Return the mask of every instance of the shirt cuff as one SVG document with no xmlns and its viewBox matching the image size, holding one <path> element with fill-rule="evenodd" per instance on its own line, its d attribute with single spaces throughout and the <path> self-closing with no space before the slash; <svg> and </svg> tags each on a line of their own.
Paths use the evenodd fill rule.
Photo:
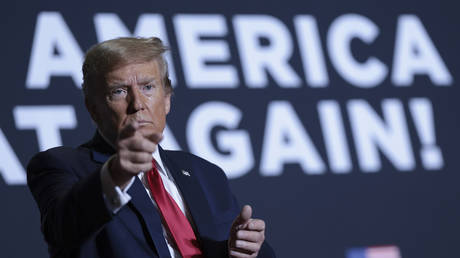
<svg viewBox="0 0 460 258">
<path fill-rule="evenodd" d="M 116 186 L 110 174 L 108 165 L 111 160 L 116 156 L 114 155 L 108 159 L 104 164 L 102 168 L 100 173 L 104 200 L 107 207 L 114 214 L 116 213 L 131 200 L 131 196 L 127 192 L 135 180 L 134 176 L 127 186 L 123 190 L 118 186 Z"/>
</svg>

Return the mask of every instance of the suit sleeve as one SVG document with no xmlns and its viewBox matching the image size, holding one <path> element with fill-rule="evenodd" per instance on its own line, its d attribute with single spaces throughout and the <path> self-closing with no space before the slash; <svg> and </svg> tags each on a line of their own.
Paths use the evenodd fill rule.
<svg viewBox="0 0 460 258">
<path fill-rule="evenodd" d="M 75 167 L 54 152 L 50 151 L 38 153 L 30 162 L 27 169 L 28 186 L 39 207 L 41 215 L 41 228 L 46 240 L 50 245 L 69 248 L 77 246 L 101 229 L 104 224 L 111 220 L 111 214 L 105 204 L 103 196 L 100 175 L 99 171 L 95 171 L 86 177 L 80 178 L 75 171 Z"/>
<path fill-rule="evenodd" d="M 266 241 L 263 243 L 258 255 L 258 258 L 276 258 L 275 252 L 274 251 L 267 241 Z"/>
</svg>

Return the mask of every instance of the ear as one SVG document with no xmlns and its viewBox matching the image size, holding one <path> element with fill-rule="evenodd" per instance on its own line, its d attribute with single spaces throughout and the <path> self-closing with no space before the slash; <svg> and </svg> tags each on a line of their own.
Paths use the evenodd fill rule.
<svg viewBox="0 0 460 258">
<path fill-rule="evenodd" d="M 165 101 L 164 99 L 165 107 L 165 114 L 168 114 L 170 112 L 171 98 L 171 93 L 166 93 L 165 96 Z"/>
</svg>

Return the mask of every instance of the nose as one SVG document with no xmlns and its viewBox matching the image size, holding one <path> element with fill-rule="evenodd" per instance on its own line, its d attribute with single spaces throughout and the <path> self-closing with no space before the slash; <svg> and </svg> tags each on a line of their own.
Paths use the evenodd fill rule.
<svg viewBox="0 0 460 258">
<path fill-rule="evenodd" d="M 131 91 L 130 98 L 129 109 L 129 113 L 135 113 L 145 108 L 144 106 L 143 97 L 142 95 L 137 88 L 138 87 L 133 87 Z"/>
</svg>

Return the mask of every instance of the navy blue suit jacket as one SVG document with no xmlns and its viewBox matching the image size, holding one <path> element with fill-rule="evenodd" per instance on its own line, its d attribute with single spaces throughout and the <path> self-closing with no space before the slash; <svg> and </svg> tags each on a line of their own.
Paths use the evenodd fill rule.
<svg viewBox="0 0 460 258">
<path fill-rule="evenodd" d="M 48 244 L 50 257 L 105 257 L 115 258 L 170 257 L 166 242 L 163 236 L 160 216 L 157 210 L 152 204 L 140 180 L 136 177 L 128 192 L 133 199 L 114 215 L 107 209 L 103 195 L 100 178 L 100 170 L 103 164 L 115 151 L 96 133 L 95 137 L 89 142 L 77 148 L 59 147 L 38 153 L 30 162 L 27 169 L 28 185 L 40 209 L 42 231 Z M 165 151 L 160 148 L 160 156 L 172 175 L 188 207 L 195 226 L 195 231 L 205 257 L 228 257 L 227 242 L 231 225 L 241 209 L 230 190 L 226 176 L 220 168 L 210 162 L 188 153 L 179 151 Z M 274 257 L 273 250 L 265 242 L 258 257 Z M 182 171 L 190 172 L 188 177 Z"/>
</svg>

